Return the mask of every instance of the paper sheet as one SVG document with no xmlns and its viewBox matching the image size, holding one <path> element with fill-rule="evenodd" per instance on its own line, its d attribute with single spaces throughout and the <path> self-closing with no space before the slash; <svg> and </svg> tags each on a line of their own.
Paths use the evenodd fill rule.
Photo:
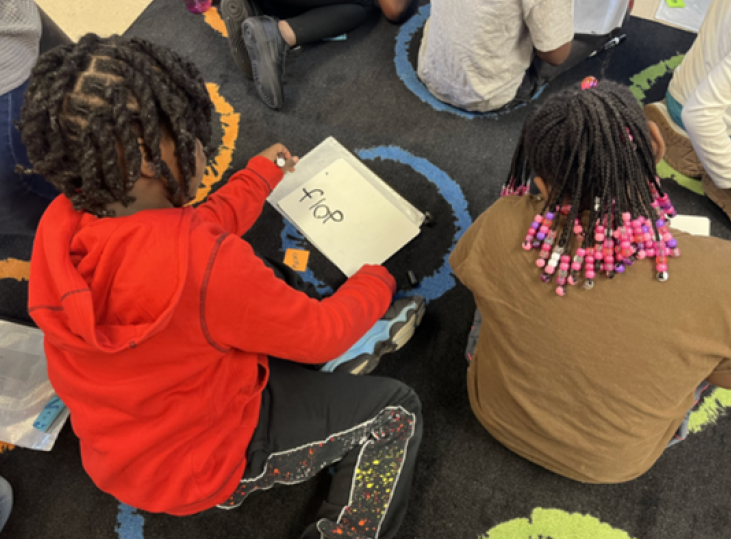
<svg viewBox="0 0 731 539">
<path fill-rule="evenodd" d="M 48 379 L 43 344 L 43 335 L 40 330 L 6 322 L 0 320 L 0 441 L 28 448 L 49 451 L 52 447 L 69 414 L 68 408 L 64 410 L 53 423 L 46 433 L 33 428 L 34 422 L 49 400 L 55 393 Z"/>
<path fill-rule="evenodd" d="M 347 276 L 351 276 L 365 264 L 382 264 L 419 233 L 419 227 L 387 199 L 344 159 L 339 159 L 279 201 L 278 205 L 292 223 L 329 259 Z"/>
<path fill-rule="evenodd" d="M 706 217 L 683 215 L 678 215 L 670 219 L 670 226 L 676 229 L 693 235 L 706 236 L 710 236 L 710 220 Z"/>
<path fill-rule="evenodd" d="M 656 19 L 664 21 L 696 33 L 699 31 L 706 14 L 712 0 L 684 0 L 685 4 L 684 8 L 670 8 L 665 0 L 661 0 L 655 15 Z"/>
</svg>

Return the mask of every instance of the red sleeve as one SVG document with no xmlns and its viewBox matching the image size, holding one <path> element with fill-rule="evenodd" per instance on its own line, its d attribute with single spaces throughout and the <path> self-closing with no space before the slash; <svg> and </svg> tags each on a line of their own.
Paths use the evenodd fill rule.
<svg viewBox="0 0 731 539">
<path fill-rule="evenodd" d="M 274 272 L 259 259 L 249 244 L 240 238 L 224 235 L 218 241 L 211 254 L 203 284 L 203 328 L 211 344 L 223 351 L 229 348 L 235 348 L 252 353 L 264 354 L 304 363 L 323 363 L 336 358 L 352 346 L 388 309 L 396 289 L 395 280 L 383 266 L 365 266 L 349 279 L 331 297 L 318 301 L 291 287 L 275 276 Z"/>
<path fill-rule="evenodd" d="M 213 194 L 203 203 L 196 208 L 197 215 L 205 221 L 216 223 L 229 233 L 241 236 L 248 231 L 260 215 L 267 197 L 281 180 L 283 176 L 282 170 L 271 161 L 261 156 L 256 156 L 250 160 L 245 169 L 234 174 L 227 184 Z"/>
</svg>

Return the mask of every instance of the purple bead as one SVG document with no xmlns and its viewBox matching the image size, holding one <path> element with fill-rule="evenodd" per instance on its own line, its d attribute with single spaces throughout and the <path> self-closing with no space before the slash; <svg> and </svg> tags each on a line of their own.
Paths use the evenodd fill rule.
<svg viewBox="0 0 731 539">
<path fill-rule="evenodd" d="M 676 239 L 675 238 L 671 238 L 667 243 L 666 246 L 672 249 L 676 248 L 678 244 Z"/>
<path fill-rule="evenodd" d="M 643 225 L 642 228 L 642 232 L 644 233 L 648 233 L 649 231 L 649 227 L 647 225 Z"/>
<path fill-rule="evenodd" d="M 549 220 L 553 220 L 555 216 L 555 214 L 551 212 L 547 212 L 545 216 L 545 218 Z"/>
<path fill-rule="evenodd" d="M 658 219 L 656 222 L 656 226 L 659 228 L 663 227 L 665 225 L 665 221 L 662 219 Z"/>
<path fill-rule="evenodd" d="M 540 225 L 537 221 L 533 221 L 531 225 L 531 228 L 535 230 L 539 229 Z"/>
<path fill-rule="evenodd" d="M 615 264 L 615 269 L 616 273 L 622 274 L 625 270 L 625 266 L 622 264 Z"/>
<path fill-rule="evenodd" d="M 537 239 L 541 241 L 542 241 L 546 238 L 546 234 L 539 232 L 536 236 Z"/>
<path fill-rule="evenodd" d="M 541 278 L 542 282 L 547 283 L 549 282 L 551 277 L 546 273 L 542 273 Z"/>
</svg>

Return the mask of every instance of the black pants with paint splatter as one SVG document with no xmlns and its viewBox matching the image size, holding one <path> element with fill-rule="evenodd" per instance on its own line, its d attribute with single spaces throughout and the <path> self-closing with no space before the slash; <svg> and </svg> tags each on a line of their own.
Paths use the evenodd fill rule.
<svg viewBox="0 0 731 539">
<path fill-rule="evenodd" d="M 284 360 L 270 359 L 270 380 L 263 393 L 259 423 L 247 452 L 248 464 L 240 485 L 231 497 L 218 507 L 225 509 L 237 508 L 249 494 L 281 484 L 295 484 L 309 479 L 330 466 L 335 470 L 330 490 L 313 523 L 303 533 L 302 538 L 394 538 L 406 511 L 416 457 L 422 434 L 421 403 L 412 389 L 394 379 L 314 371 Z"/>
</svg>

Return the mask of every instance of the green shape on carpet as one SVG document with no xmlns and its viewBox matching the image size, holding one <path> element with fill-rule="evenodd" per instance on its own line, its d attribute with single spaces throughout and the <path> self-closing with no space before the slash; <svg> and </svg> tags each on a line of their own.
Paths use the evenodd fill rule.
<svg viewBox="0 0 731 539">
<path fill-rule="evenodd" d="M 701 196 L 705 196 L 705 193 L 700 181 L 696 179 L 686 176 L 677 171 L 673 168 L 664 160 L 659 164 L 657 166 L 657 172 L 659 177 L 663 179 L 670 179 L 689 190 Z"/>
<path fill-rule="evenodd" d="M 478 539 L 624 539 L 633 539 L 630 535 L 605 523 L 592 516 L 578 513 L 571 513 L 558 509 L 545 509 L 540 507 L 533 510 L 530 518 L 519 518 L 499 524 Z"/>
<path fill-rule="evenodd" d="M 731 408 L 731 391 L 720 388 L 715 388 L 711 394 L 707 396 L 696 410 L 691 413 L 689 424 L 689 431 L 692 433 L 697 433 L 707 426 L 716 423 L 721 416 L 725 414 L 725 408 Z"/>
<path fill-rule="evenodd" d="M 669 72 L 672 72 L 681 62 L 685 55 L 679 54 L 667 60 L 663 61 L 648 67 L 630 78 L 631 85 L 630 89 L 636 98 L 643 104 L 646 96 L 645 91 L 651 88 L 657 80 Z"/>
</svg>

